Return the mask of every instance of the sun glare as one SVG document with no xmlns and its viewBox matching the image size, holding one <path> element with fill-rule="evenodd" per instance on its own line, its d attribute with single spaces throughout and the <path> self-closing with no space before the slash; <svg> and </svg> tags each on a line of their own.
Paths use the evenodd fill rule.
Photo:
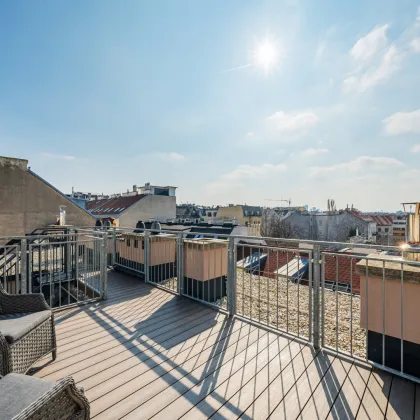
<svg viewBox="0 0 420 420">
<path fill-rule="evenodd" d="M 262 42 L 258 43 L 255 49 L 254 56 L 254 65 L 259 68 L 264 70 L 266 73 L 273 69 L 277 63 L 278 57 L 278 52 L 276 47 L 274 43 L 267 39 Z"/>
</svg>

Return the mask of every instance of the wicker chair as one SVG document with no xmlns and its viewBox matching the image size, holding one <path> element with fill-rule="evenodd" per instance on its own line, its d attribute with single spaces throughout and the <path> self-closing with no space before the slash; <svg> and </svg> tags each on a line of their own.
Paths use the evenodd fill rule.
<svg viewBox="0 0 420 420">
<path fill-rule="evenodd" d="M 0 375 L 4 376 L 11 372 L 20 373 L 26 373 L 31 366 L 39 359 L 50 352 L 52 352 L 52 357 L 54 361 L 56 357 L 56 341 L 54 321 L 54 316 L 43 295 L 41 294 L 13 295 L 6 293 L 0 283 Z"/>
<path fill-rule="evenodd" d="M 53 382 L 42 379 L 24 375 L 12 373 L 0 379 L 0 418 L 3 420 L 65 420 L 69 419 L 86 420 L 90 419 L 90 410 L 88 401 L 83 394 L 83 390 L 79 390 L 75 385 L 74 381 L 71 377 L 67 377 L 57 382 Z"/>
</svg>

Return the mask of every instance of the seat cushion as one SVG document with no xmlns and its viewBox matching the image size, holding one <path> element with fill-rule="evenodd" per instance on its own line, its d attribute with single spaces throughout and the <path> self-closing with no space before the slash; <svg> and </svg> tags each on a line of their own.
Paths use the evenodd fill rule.
<svg viewBox="0 0 420 420">
<path fill-rule="evenodd" d="M 40 312 L 28 313 L 4 314 L 0 315 L 0 332 L 6 339 L 9 344 L 13 344 L 50 317 L 51 317 L 51 310 L 45 310 Z"/>
<path fill-rule="evenodd" d="M 56 382 L 47 381 L 42 379 L 20 374 L 11 373 L 0 379 L 0 420 L 12 419 L 33 403 L 39 398 L 53 387 L 55 386 Z"/>
</svg>

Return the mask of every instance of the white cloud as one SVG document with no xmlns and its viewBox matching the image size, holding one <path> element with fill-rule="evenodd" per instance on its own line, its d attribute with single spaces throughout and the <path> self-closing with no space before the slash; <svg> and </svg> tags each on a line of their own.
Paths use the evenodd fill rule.
<svg viewBox="0 0 420 420">
<path fill-rule="evenodd" d="M 410 44 L 415 53 L 420 53 L 420 38 L 416 38 L 412 40 Z"/>
<path fill-rule="evenodd" d="M 182 161 L 186 159 L 187 158 L 183 155 L 175 152 L 172 152 L 168 153 L 158 153 L 156 154 L 160 159 L 170 161 Z"/>
<path fill-rule="evenodd" d="M 242 185 L 244 182 L 254 180 L 266 179 L 277 174 L 283 173 L 287 171 L 287 166 L 283 164 L 271 164 L 265 163 L 261 165 L 240 165 L 235 169 L 220 176 L 218 180 L 207 185 L 211 189 L 217 190 L 218 189 L 223 189 L 235 187 Z"/>
<path fill-rule="evenodd" d="M 379 84 L 384 82 L 400 69 L 404 58 L 405 54 L 398 49 L 395 45 L 391 45 L 379 60 L 379 61 L 369 66 L 362 66 L 344 79 L 344 89 L 346 92 L 355 91 L 360 93 L 374 87 Z"/>
<path fill-rule="evenodd" d="M 255 133 L 251 131 L 249 132 L 247 132 L 246 135 L 247 138 L 253 138 L 255 135 Z"/>
<path fill-rule="evenodd" d="M 343 79 L 343 90 L 346 92 L 363 92 L 385 82 L 401 69 L 404 61 L 411 55 L 416 52 L 420 52 L 420 41 L 418 29 L 420 28 L 418 15 L 415 21 L 408 25 L 392 43 L 388 41 L 387 34 L 389 24 L 385 24 L 374 28 L 369 34 L 357 40 L 349 52 L 349 56 L 353 64 L 350 73 Z"/>
<path fill-rule="evenodd" d="M 319 120 L 318 116 L 314 112 L 310 111 L 292 112 L 287 113 L 283 111 L 279 111 L 268 117 L 267 116 L 267 121 L 274 124 L 276 130 L 281 133 L 304 132 L 309 128 L 317 124 Z"/>
<path fill-rule="evenodd" d="M 376 27 L 370 32 L 366 35 L 358 40 L 351 49 L 350 53 L 354 60 L 359 61 L 365 61 L 369 60 L 373 57 L 382 49 L 386 46 L 387 42 L 386 32 L 389 27 L 388 23 L 377 27 Z"/>
<path fill-rule="evenodd" d="M 72 161 L 76 160 L 76 157 L 71 155 L 62 155 L 45 152 L 41 154 L 43 155 L 42 156 L 46 158 L 60 160 Z"/>
<path fill-rule="evenodd" d="M 315 155 L 329 153 L 329 150 L 325 148 L 309 148 L 305 150 L 301 153 L 301 154 L 305 156 L 313 156 Z"/>
<path fill-rule="evenodd" d="M 245 165 L 241 165 L 234 170 L 221 176 L 224 180 L 229 181 L 239 181 L 249 179 L 259 179 L 266 178 L 273 174 L 285 172 L 287 170 L 287 166 L 283 164 L 279 164 L 275 165 L 266 163 L 259 166 Z"/>
<path fill-rule="evenodd" d="M 318 43 L 315 53 L 315 62 L 320 62 L 322 59 L 324 55 L 326 48 L 326 42 L 327 41 L 323 40 Z"/>
<path fill-rule="evenodd" d="M 393 158 L 364 156 L 359 156 L 353 160 L 329 166 L 319 167 L 313 167 L 309 169 L 310 176 L 315 176 L 327 174 L 331 174 L 336 172 L 343 171 L 355 173 L 363 171 L 379 171 L 397 167 L 400 167 L 404 165 L 401 161 Z"/>
<path fill-rule="evenodd" d="M 409 112 L 398 112 L 388 117 L 383 120 L 384 132 L 388 135 L 395 135 L 407 133 L 420 133 L 420 109 L 415 111 Z"/>
<path fill-rule="evenodd" d="M 420 153 L 420 144 L 415 144 L 417 145 L 414 145 L 411 149 L 412 152 L 415 153 Z"/>
<path fill-rule="evenodd" d="M 416 169 L 409 169 L 400 173 L 400 176 L 406 179 L 411 179 L 417 181 L 420 179 L 420 170 Z"/>
</svg>

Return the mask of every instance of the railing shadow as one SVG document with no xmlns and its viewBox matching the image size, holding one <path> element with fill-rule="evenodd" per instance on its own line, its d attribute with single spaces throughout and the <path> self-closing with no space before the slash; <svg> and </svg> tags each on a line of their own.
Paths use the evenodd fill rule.
<svg viewBox="0 0 420 420">
<path fill-rule="evenodd" d="M 173 360 L 177 355 L 172 355 L 168 359 L 164 354 L 164 350 L 168 350 L 186 340 L 185 333 L 194 326 L 194 331 L 187 339 L 198 336 L 203 332 L 210 330 L 218 323 L 217 319 L 220 315 L 216 311 L 208 310 L 208 317 L 204 319 L 202 324 L 188 324 L 188 316 L 193 319 L 197 311 L 202 311 L 204 306 L 184 298 L 175 296 L 171 300 L 161 306 L 149 316 L 134 326 L 130 328 L 111 314 L 102 311 L 100 305 L 97 310 L 82 309 L 89 317 L 101 325 L 105 325 L 108 332 L 128 350 L 143 363 L 155 372 L 161 380 L 165 381 L 168 387 L 177 384 L 176 388 L 181 398 L 191 399 L 191 404 L 196 405 L 199 401 L 204 413 L 212 409 L 203 400 L 211 391 L 219 401 L 226 402 L 221 395 L 217 395 L 216 389 L 220 368 L 224 362 L 224 352 L 230 345 L 230 337 L 234 323 L 229 317 L 222 320 L 220 329 L 217 333 L 207 361 L 198 377 L 191 373 L 196 367 L 187 370 Z M 173 318 L 167 317 L 168 327 L 164 327 L 164 320 L 160 320 L 159 325 L 153 321 L 159 319 L 174 299 L 183 301 L 190 310 L 180 308 L 174 311 Z M 183 339 L 179 342 L 167 337 L 173 325 L 173 319 L 177 319 L 177 335 L 184 335 Z M 146 358 L 139 351 L 139 346 L 147 349 L 151 356 Z M 195 393 L 193 389 L 196 384 L 201 384 L 199 393 Z M 71 319 L 70 314 L 64 318 Z M 160 331 L 155 329 L 160 325 Z M 134 340 L 138 345 L 133 346 Z M 177 354 L 183 350 L 182 346 Z M 187 386 L 182 382 L 188 382 Z M 138 389 L 132 389 L 134 393 Z M 127 394 L 124 398 L 130 397 Z M 180 327 L 184 324 L 185 328 Z"/>
<path fill-rule="evenodd" d="M 221 321 L 218 317 L 224 316 L 186 298 L 175 296 L 159 306 L 156 310 L 132 326 L 127 326 L 124 320 L 106 311 L 101 304 L 95 304 L 82 308 L 79 312 L 84 312 L 99 325 L 103 326 L 120 344 L 150 370 L 156 374 L 156 380 L 164 381 L 166 386 L 176 390 L 178 395 L 172 402 L 179 398 L 184 398 L 206 415 L 214 410 L 206 398 L 211 393 L 213 399 L 233 413 L 236 408 L 217 390 L 220 368 L 226 363 L 225 352 L 232 343 L 231 335 L 236 321 L 226 317 Z M 315 357 L 314 361 L 320 380 L 318 387 L 322 387 L 327 403 L 331 407 L 330 416 L 339 420 L 342 412 L 351 413 L 351 407 L 344 394 L 340 392 L 343 384 L 342 373 L 338 374 L 333 364 L 326 370 L 324 361 Z M 193 365 L 187 368 L 182 366 L 189 358 L 196 341 L 190 341 L 186 349 L 181 343 L 199 336 L 206 331 L 201 348 L 210 349 L 207 360 L 203 363 L 195 361 Z M 133 384 L 133 389 L 121 397 L 121 403 L 136 392 L 148 386 L 150 382 L 140 383 L 139 387 Z M 144 286 L 144 290 L 139 288 L 138 295 L 124 296 L 122 302 L 150 294 L 151 288 Z M 155 397 L 160 394 L 151 394 L 147 399 L 141 401 L 136 409 Z M 181 364 L 176 361 L 176 356 L 185 351 L 187 352 Z M 211 330 L 219 323 L 221 328 L 212 335 Z M 239 389 L 250 379 L 242 377 Z M 70 319 L 74 313 L 65 314 L 63 322 Z M 344 408 L 340 413 L 334 408 L 338 403 Z M 176 354 L 171 353 L 168 357 L 169 350 L 177 346 Z M 110 390 L 97 398 L 106 397 L 107 393 L 117 389 L 117 387 Z M 205 346 L 211 336 L 213 344 Z M 194 371 L 198 366 L 202 366 L 195 375 Z M 252 418 L 245 415 L 241 418 L 249 420 Z M 315 418 L 322 418 L 317 411 Z M 174 300 L 180 303 L 174 305 Z M 335 358 L 340 361 L 340 355 Z M 120 299 L 114 303 L 121 303 Z M 117 374 L 124 375 L 123 371 Z M 246 363 L 245 358 L 242 367 Z"/>
</svg>

